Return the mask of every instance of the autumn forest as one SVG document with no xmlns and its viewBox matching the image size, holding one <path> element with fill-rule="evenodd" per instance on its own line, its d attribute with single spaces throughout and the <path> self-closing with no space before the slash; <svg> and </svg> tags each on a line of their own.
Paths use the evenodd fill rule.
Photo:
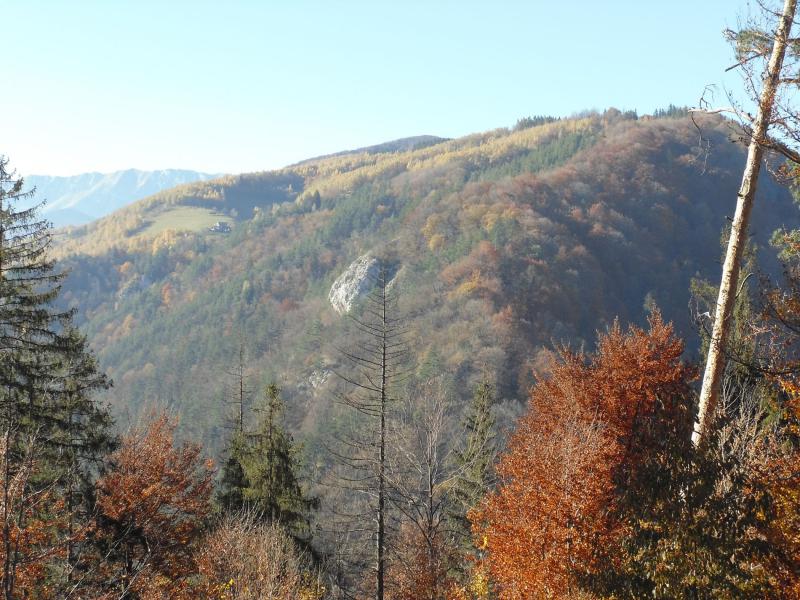
<svg viewBox="0 0 800 600">
<path fill-rule="evenodd" d="M 425 135 L 304 160 L 281 169 L 200 179 L 160 190 L 88 223 L 54 229 L 11 155 L 0 155 L 0 581 L 3 599 L 102 600 L 276 600 L 799 599 L 800 586 L 800 119 L 795 100 L 800 62 L 796 0 L 760 4 L 751 19 L 727 31 L 744 99 L 720 108 L 705 97 L 694 107 L 668 105 L 650 114 L 612 108 L 560 117 L 530 115 L 507 127 L 450 139 Z"/>
</svg>

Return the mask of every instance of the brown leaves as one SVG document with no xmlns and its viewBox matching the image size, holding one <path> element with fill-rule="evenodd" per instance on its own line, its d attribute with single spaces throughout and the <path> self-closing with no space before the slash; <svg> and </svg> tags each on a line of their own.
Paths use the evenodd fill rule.
<svg viewBox="0 0 800 600">
<path fill-rule="evenodd" d="M 682 403 L 675 400 L 689 394 L 688 383 L 696 373 L 680 361 L 683 344 L 673 336 L 672 328 L 656 314 L 650 321 L 649 332 L 633 327 L 625 334 L 616 323 L 599 341 L 597 352 L 590 357 L 562 350 L 549 378 L 538 382 L 531 394 L 529 413 L 523 417 L 497 469 L 502 482 L 497 492 L 489 496 L 482 507 L 471 516 L 479 546 L 487 551 L 488 568 L 499 586 L 500 598 L 579 597 L 575 574 L 591 571 L 623 535 L 622 525 L 614 519 L 614 511 L 644 452 L 667 435 L 684 435 L 688 441 L 690 420 Z"/>
<path fill-rule="evenodd" d="M 772 574 L 779 581 L 784 592 L 783 598 L 800 598 L 800 452 L 796 441 L 786 443 L 800 431 L 800 390 L 794 385 L 785 384 L 784 388 L 789 397 L 784 408 L 783 436 L 769 441 L 764 457 L 753 467 L 752 486 L 755 492 L 770 495 L 771 518 L 765 520 L 765 535 L 770 547 L 774 549 L 769 567 Z"/>
<path fill-rule="evenodd" d="M 153 594 L 157 588 L 174 597 L 180 592 L 185 578 L 194 571 L 193 545 L 209 515 L 213 473 L 211 464 L 201 459 L 199 446 L 192 444 L 175 445 L 174 434 L 177 423 L 164 414 L 153 417 L 144 427 L 137 428 L 123 438 L 122 445 L 111 457 L 112 468 L 97 484 L 97 503 L 100 514 L 100 536 L 105 538 L 110 548 L 110 567 L 123 586 L 138 590 L 146 588 Z"/>
<path fill-rule="evenodd" d="M 300 554 L 291 538 L 280 525 L 260 522 L 251 513 L 226 518 L 221 525 L 204 540 L 199 553 L 198 560 L 202 597 L 222 599 L 253 600 L 264 598 L 279 600 L 315 600 L 323 595 L 322 586 L 309 569 L 306 559 Z"/>
<path fill-rule="evenodd" d="M 387 571 L 387 588 L 391 590 L 391 599 L 396 600 L 438 600 L 444 598 L 448 592 L 457 586 L 455 574 L 461 558 L 456 549 L 443 534 L 438 533 L 432 537 L 426 534 L 415 524 L 407 523 L 402 527 L 392 552 L 393 558 Z"/>
<path fill-rule="evenodd" d="M 68 535 L 67 530 L 68 515 L 65 505 L 54 493 L 52 486 L 32 486 L 31 481 L 41 472 L 41 465 L 34 455 L 36 441 L 32 439 L 25 443 L 21 460 L 16 461 L 12 458 L 15 435 L 7 430 L 0 437 L 0 584 L 7 593 L 17 597 L 55 598 L 53 591 L 46 581 L 45 576 L 52 559 L 63 560 L 67 552 L 67 545 L 80 537 L 83 531 L 75 531 Z"/>
</svg>

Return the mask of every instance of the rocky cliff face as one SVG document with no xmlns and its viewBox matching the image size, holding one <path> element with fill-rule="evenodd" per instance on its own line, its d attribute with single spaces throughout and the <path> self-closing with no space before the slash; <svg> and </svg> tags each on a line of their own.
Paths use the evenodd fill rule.
<svg viewBox="0 0 800 600">
<path fill-rule="evenodd" d="M 358 258 L 336 279 L 331 288 L 328 298 L 334 310 L 339 314 L 347 314 L 360 297 L 369 292 L 378 276 L 379 262 L 368 253 Z"/>
</svg>

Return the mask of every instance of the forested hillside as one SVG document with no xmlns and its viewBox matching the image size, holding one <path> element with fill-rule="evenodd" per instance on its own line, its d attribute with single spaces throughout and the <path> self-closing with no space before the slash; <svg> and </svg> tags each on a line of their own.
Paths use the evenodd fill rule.
<svg viewBox="0 0 800 600">
<path fill-rule="evenodd" d="M 16 50 L 6 62 L 3 133 L 0 149 L 0 600 L 800 600 L 800 62 L 798 0 L 758 0 L 737 13 L 726 2 L 694 3 L 688 11 L 662 3 L 602 6 L 541 2 L 447 4 L 234 2 L 160 5 L 156 15 L 135 3 L 6 3 L 4 41 Z M 215 174 L 178 170 L 97 172 L 133 165 L 195 165 Z M 19 173 L 85 172 L 74 178 L 24 176 Z"/>
<path fill-rule="evenodd" d="M 332 309 L 327 297 L 334 280 L 362 255 L 389 256 L 399 268 L 402 312 L 409 318 L 414 376 L 446 372 L 452 391 L 465 400 L 478 380 L 491 381 L 512 413 L 523 397 L 544 354 L 561 341 L 580 346 L 618 317 L 624 322 L 641 323 L 655 304 L 689 341 L 691 355 L 697 342 L 688 311 L 691 277 L 716 277 L 719 242 L 726 216 L 730 214 L 744 154 L 730 139 L 732 128 L 724 119 L 705 117 L 697 126 L 680 111 L 644 119 L 612 110 L 565 120 L 529 119 L 511 130 L 501 129 L 410 150 L 352 153 L 306 162 L 280 171 L 243 175 L 181 186 L 145 199 L 95 223 L 68 231 L 56 249 L 71 272 L 63 298 L 75 308 L 104 369 L 114 380 L 112 400 L 117 410 L 133 414 L 149 403 L 165 403 L 182 416 L 182 426 L 215 452 L 224 442 L 224 415 L 232 381 L 227 373 L 238 363 L 240 343 L 251 389 L 273 380 L 283 385 L 293 426 L 315 440 L 332 409 L 333 372 L 341 362 L 348 320 Z M 763 246 L 777 225 L 797 220 L 787 191 L 765 184 L 753 228 L 755 241 Z M 191 211 L 205 211 L 214 219 L 227 218 L 232 224 L 231 234 L 212 233 L 194 223 Z"/>
</svg>

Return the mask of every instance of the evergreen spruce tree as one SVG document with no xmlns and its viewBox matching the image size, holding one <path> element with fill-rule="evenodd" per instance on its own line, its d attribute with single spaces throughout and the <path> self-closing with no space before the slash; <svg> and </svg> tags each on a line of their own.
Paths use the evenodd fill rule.
<svg viewBox="0 0 800 600">
<path fill-rule="evenodd" d="M 248 441 L 243 434 L 237 432 L 232 436 L 226 451 L 227 456 L 222 467 L 222 474 L 216 499 L 218 505 L 224 514 L 245 512 L 248 506 L 245 497 L 245 492 L 249 486 L 249 482 L 245 473 L 243 463 L 246 458 L 249 448 Z"/>
<path fill-rule="evenodd" d="M 259 416 L 256 431 L 248 436 L 250 441 L 243 455 L 242 467 L 249 486 L 244 490 L 244 504 L 254 509 L 267 521 L 281 523 L 299 540 L 307 539 L 309 532 L 309 513 L 316 505 L 316 500 L 306 497 L 298 478 L 298 449 L 282 422 L 284 407 L 280 394 L 281 390 L 274 382 L 265 388 L 264 403 L 258 411 Z"/>
<path fill-rule="evenodd" d="M 30 196 L 33 191 L 23 191 L 23 181 L 8 171 L 8 160 L 0 156 L 0 403 L 4 428 L 14 429 L 24 436 L 35 435 L 49 451 L 51 460 L 71 465 L 76 458 L 93 462 L 105 454 L 112 443 L 108 433 L 110 421 L 107 411 L 90 397 L 92 392 L 109 386 L 109 381 L 100 373 L 84 338 L 72 325 L 73 311 L 57 309 L 55 305 L 65 273 L 56 272 L 54 263 L 47 254 L 51 241 L 49 223 L 38 218 L 37 208 L 19 209 L 16 205 Z"/>
<path fill-rule="evenodd" d="M 494 390 L 491 384 L 484 381 L 476 386 L 471 402 L 464 417 L 464 438 L 453 454 L 457 476 L 450 494 L 449 511 L 450 528 L 458 546 L 465 550 L 473 551 L 471 531 L 467 513 L 475 507 L 488 490 L 492 482 L 494 461 L 496 454 L 496 447 L 494 439 L 494 419 L 490 412 L 494 401 Z"/>
<path fill-rule="evenodd" d="M 37 490 L 44 490 L 63 499 L 69 512 L 67 531 L 60 536 L 74 567 L 79 555 L 73 536 L 86 512 L 78 509 L 91 501 L 90 480 L 97 464 L 114 442 L 110 432 L 111 420 L 107 410 L 92 398 L 93 392 L 110 384 L 100 372 L 83 336 L 72 325 L 73 311 L 55 308 L 64 274 L 56 272 L 54 263 L 48 256 L 51 237 L 48 223 L 38 217 L 37 208 L 21 208 L 20 204 L 29 199 L 33 191 L 24 191 L 24 181 L 9 170 L 7 158 L 0 156 L 0 427 L 7 443 L 3 479 L 7 488 L 23 460 L 34 460 L 38 466 L 35 476 L 26 481 L 31 493 L 22 496 L 35 498 Z M 16 597 L 14 572 L 25 559 L 6 534 L 4 543 L 3 592 L 6 598 Z M 14 515 L 6 515 L 6 525 L 14 518 L 19 528 L 32 507 L 19 504 Z M 59 582 L 48 582 L 51 588 Z"/>
</svg>

